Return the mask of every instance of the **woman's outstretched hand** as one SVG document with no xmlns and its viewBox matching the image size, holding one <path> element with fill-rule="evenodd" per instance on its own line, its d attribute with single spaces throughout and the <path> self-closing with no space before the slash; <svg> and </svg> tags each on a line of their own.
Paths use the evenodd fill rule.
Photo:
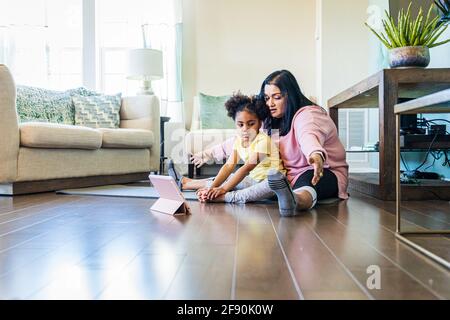
<svg viewBox="0 0 450 320">
<path fill-rule="evenodd" d="M 193 163 L 196 168 L 199 168 L 203 166 L 207 161 L 208 160 L 203 153 L 204 152 L 198 152 L 198 153 L 190 155 L 190 159 L 191 163 Z"/>
<path fill-rule="evenodd" d="M 323 159 L 320 154 L 316 153 L 312 153 L 309 159 L 309 163 L 314 169 L 314 174 L 313 178 L 311 182 L 313 186 L 317 185 L 323 175 L 323 168 L 324 162 L 323 164 Z"/>
</svg>

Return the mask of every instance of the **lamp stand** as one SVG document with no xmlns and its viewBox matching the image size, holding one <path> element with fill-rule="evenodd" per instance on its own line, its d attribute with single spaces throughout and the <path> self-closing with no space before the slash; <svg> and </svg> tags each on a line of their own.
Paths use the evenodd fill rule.
<svg viewBox="0 0 450 320">
<path fill-rule="evenodd" d="M 140 89 L 139 95 L 154 95 L 154 93 L 151 84 L 151 80 L 143 80 L 143 85 Z"/>
</svg>

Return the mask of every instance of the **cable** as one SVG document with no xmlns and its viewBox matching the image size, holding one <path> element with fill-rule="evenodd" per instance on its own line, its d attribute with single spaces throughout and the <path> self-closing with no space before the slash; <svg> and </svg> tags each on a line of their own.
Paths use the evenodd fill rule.
<svg viewBox="0 0 450 320">
<path fill-rule="evenodd" d="M 400 157 L 402 162 L 404 166 L 406 171 L 410 171 L 408 166 L 405 161 L 401 153 L 400 152 Z"/>
<path fill-rule="evenodd" d="M 435 134 L 435 135 L 427 151 L 425 159 L 420 166 L 415 169 L 414 171 L 417 171 L 425 165 L 428 160 L 428 157 L 432 148 L 433 145 L 438 135 L 439 134 Z"/>
<path fill-rule="evenodd" d="M 426 171 L 435 165 L 437 159 L 434 157 L 433 152 L 431 153 L 434 159 L 432 164 L 425 168 L 423 171 Z"/>
<path fill-rule="evenodd" d="M 415 169 L 414 168 L 413 172 L 417 171 L 423 167 L 427 163 L 430 153 L 433 158 L 433 163 L 424 169 L 425 171 L 434 166 L 437 160 L 440 160 L 444 156 L 445 158 L 442 164 L 443 167 L 450 166 L 450 159 L 448 153 L 447 155 L 448 150 L 437 150 L 433 151 L 432 148 L 439 134 L 436 133 L 428 148 L 424 161 Z M 440 121 L 450 123 L 450 121 L 445 119 L 434 119 L 428 120 L 422 117 L 422 113 L 417 121 L 422 121 L 422 125 L 429 129 L 431 128 L 431 124 L 435 124 Z M 401 154 L 401 160 L 406 170 L 410 172 L 405 160 L 403 158 Z M 446 129 L 446 134 L 450 134 L 447 130 Z"/>
<path fill-rule="evenodd" d="M 450 168 L 450 159 L 447 153 L 447 150 L 443 152 L 445 157 L 445 160 L 443 164 L 442 165 L 442 166 L 446 167 L 444 166 L 449 166 Z"/>
</svg>

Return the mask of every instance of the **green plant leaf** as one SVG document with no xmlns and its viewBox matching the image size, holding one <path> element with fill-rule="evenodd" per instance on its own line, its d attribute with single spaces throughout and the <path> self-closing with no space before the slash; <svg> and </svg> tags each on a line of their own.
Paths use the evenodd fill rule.
<svg viewBox="0 0 450 320">
<path fill-rule="evenodd" d="M 434 35 L 436 31 L 437 25 L 438 24 L 440 19 L 439 17 L 435 17 L 432 21 L 431 20 L 427 26 L 425 26 L 425 27 L 420 38 L 420 44 L 426 43 L 429 39 L 430 38 Z"/>
<path fill-rule="evenodd" d="M 432 38 L 429 39 L 425 44 L 425 45 L 429 47 L 435 43 L 437 41 L 444 31 L 446 31 L 447 27 L 446 25 L 445 27 L 436 29 L 437 31 Z"/>
<path fill-rule="evenodd" d="M 411 44 L 415 46 L 419 44 L 420 40 L 420 36 L 419 38 L 421 28 L 422 28 L 423 17 L 419 17 L 418 20 L 417 18 L 413 27 L 413 35 L 411 40 Z"/>
<path fill-rule="evenodd" d="M 387 22 L 383 21 L 383 23 L 387 37 L 389 38 L 390 42 L 392 45 L 392 47 L 397 47 L 399 46 L 395 39 L 393 35 L 394 32 L 392 30 L 390 26 Z"/>
<path fill-rule="evenodd" d="M 432 4 L 428 10 L 425 18 L 424 11 L 421 6 L 417 16 L 413 17 L 411 13 L 412 2 L 410 2 L 406 11 L 402 7 L 397 16 L 397 22 L 387 10 L 385 10 L 386 18 L 382 19 L 384 29 L 384 33 L 376 31 L 366 24 L 370 29 L 386 47 L 390 49 L 398 47 L 411 46 L 427 46 L 432 47 L 446 43 L 447 41 L 436 43 L 446 28 L 444 24 L 442 24 L 440 15 L 432 18 L 433 9 L 435 8 L 435 4 Z M 440 9 L 445 9 L 442 3 L 449 4 L 450 8 L 450 0 L 442 0 L 440 1 L 435 1 L 439 8 Z"/>
<path fill-rule="evenodd" d="M 448 39 L 446 40 L 441 42 L 435 43 L 429 46 L 429 48 L 433 48 L 439 46 L 441 46 L 442 45 L 450 42 L 450 39 Z"/>
<path fill-rule="evenodd" d="M 434 8 L 433 4 L 432 4 L 429 9 L 427 15 L 425 25 L 429 25 L 428 24 L 430 20 L 429 20 L 431 16 L 431 14 Z"/>
<path fill-rule="evenodd" d="M 392 47 L 390 43 L 386 40 L 383 34 L 381 34 L 381 35 L 366 23 L 365 24 L 379 39 L 388 49 L 391 49 Z"/>
<path fill-rule="evenodd" d="M 392 33 L 391 31 L 391 35 L 396 45 L 396 47 L 401 47 L 403 46 L 401 42 L 399 34 L 399 30 L 392 17 L 390 15 L 390 22 L 391 22 L 390 26 Z"/>
</svg>

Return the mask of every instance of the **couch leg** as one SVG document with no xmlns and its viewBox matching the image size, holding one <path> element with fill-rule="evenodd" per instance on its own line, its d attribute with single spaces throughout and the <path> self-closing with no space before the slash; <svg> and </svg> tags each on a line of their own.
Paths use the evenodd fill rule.
<svg viewBox="0 0 450 320">
<path fill-rule="evenodd" d="M 191 180 L 194 176 L 194 164 L 188 164 L 188 176 Z"/>
</svg>

